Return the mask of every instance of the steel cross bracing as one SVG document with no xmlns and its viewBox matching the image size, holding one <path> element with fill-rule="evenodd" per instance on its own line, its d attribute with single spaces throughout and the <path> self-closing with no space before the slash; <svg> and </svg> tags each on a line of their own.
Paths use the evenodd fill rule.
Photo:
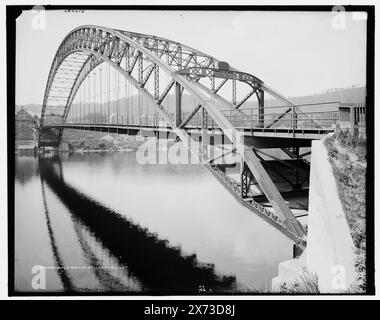
<svg viewBox="0 0 380 320">
<path fill-rule="evenodd" d="M 51 139 L 55 135 L 57 140 L 54 145 L 58 145 L 62 135 L 63 126 L 56 132 L 49 130 L 48 116 L 50 108 L 61 108 L 59 124 L 64 125 L 74 98 L 81 84 L 88 74 L 101 63 L 106 62 L 122 74 L 141 95 L 150 100 L 157 110 L 181 140 L 209 171 L 237 198 L 248 208 L 263 218 L 300 246 L 304 246 L 305 232 L 286 204 L 281 195 L 251 148 L 243 145 L 239 133 L 220 109 L 227 107 L 231 110 L 236 110 L 251 96 L 261 90 L 273 95 L 294 109 L 294 105 L 278 93 L 268 87 L 260 79 L 230 67 L 228 72 L 219 72 L 214 67 L 220 62 L 213 57 L 177 42 L 158 37 L 97 26 L 81 26 L 70 32 L 61 43 L 56 53 L 50 70 L 45 92 L 41 116 L 40 145 L 46 145 L 50 142 L 44 140 L 45 134 Z M 233 147 L 242 159 L 243 167 L 243 175 L 255 179 L 272 206 L 273 212 L 266 209 L 252 199 L 246 199 L 247 183 L 243 186 L 233 181 L 219 169 L 212 160 L 207 158 L 206 153 L 193 146 L 190 135 L 183 127 L 196 113 L 202 109 L 204 121 L 211 120 L 218 125 L 228 139 L 233 143 Z M 198 101 L 195 108 L 186 119 L 173 118 L 168 112 L 163 101 L 173 87 L 180 92 L 184 90 Z M 64 79 L 67 73 L 67 89 L 61 93 L 65 103 L 55 106 L 50 105 L 51 95 L 56 89 L 56 81 Z M 233 97 L 231 103 L 218 94 L 222 86 L 232 81 Z M 250 85 L 252 89 L 239 103 L 236 99 L 236 85 Z M 200 77 L 193 78 L 180 72 L 187 69 L 191 72 L 203 72 L 205 77 L 210 78 L 210 86 L 200 83 Z M 160 91 L 160 83 L 164 76 L 169 77 L 169 81 L 165 89 Z M 152 77 L 154 84 L 153 89 L 146 86 L 147 81 Z M 207 123 L 203 123 L 204 131 L 207 131 Z M 218 78 L 222 78 L 221 82 L 216 83 Z M 66 61 L 69 61 L 69 69 Z"/>
</svg>

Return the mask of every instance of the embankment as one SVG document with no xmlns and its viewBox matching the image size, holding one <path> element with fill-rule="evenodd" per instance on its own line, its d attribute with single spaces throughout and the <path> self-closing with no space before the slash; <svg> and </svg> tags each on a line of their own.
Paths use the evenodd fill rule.
<svg viewBox="0 0 380 320">
<path fill-rule="evenodd" d="M 285 261 L 279 264 L 278 276 L 272 280 L 272 290 L 286 292 L 288 287 L 294 289 L 294 283 L 298 283 L 301 292 L 308 292 L 308 288 L 300 288 L 307 283 L 303 279 L 314 279 L 315 292 L 326 293 L 349 292 L 362 292 L 365 288 L 365 270 L 363 275 L 363 253 L 365 255 L 365 210 L 365 200 L 363 194 L 363 184 L 365 187 L 365 162 L 356 153 L 363 153 L 363 150 L 359 150 L 361 145 L 349 144 L 341 143 L 341 135 L 335 136 L 330 135 L 319 141 L 313 141 L 312 146 L 310 178 L 308 229 L 306 249 L 299 259 Z"/>
</svg>

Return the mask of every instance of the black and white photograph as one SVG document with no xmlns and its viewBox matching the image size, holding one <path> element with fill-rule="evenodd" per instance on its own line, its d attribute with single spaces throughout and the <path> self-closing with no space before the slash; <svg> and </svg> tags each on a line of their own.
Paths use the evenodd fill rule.
<svg viewBox="0 0 380 320">
<path fill-rule="evenodd" d="M 194 7 L 72 6 L 7 6 L 7 45 L 8 229 L 9 296 L 135 296 L 174 296 L 341 295 L 374 295 L 374 109 L 374 6 L 250 7 Z M 223 314 L 233 316 L 234 306 L 224 305 Z M 144 314 L 155 314 L 153 305 Z"/>
</svg>

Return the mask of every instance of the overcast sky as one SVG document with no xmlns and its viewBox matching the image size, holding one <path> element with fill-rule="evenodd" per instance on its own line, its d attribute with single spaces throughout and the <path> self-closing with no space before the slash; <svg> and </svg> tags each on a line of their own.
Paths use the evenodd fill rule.
<svg viewBox="0 0 380 320">
<path fill-rule="evenodd" d="M 51 63 L 56 51 L 66 34 L 80 25 L 91 24 L 161 36 L 190 46 L 228 62 L 234 67 L 257 76 L 270 86 L 287 96 L 296 96 L 321 92 L 325 89 L 350 86 L 354 84 L 365 85 L 366 47 L 366 20 L 353 19 L 351 13 L 347 14 L 343 30 L 333 28 L 332 20 L 337 13 L 325 12 L 282 12 L 184 11 L 89 11 L 82 13 L 66 13 L 62 11 L 46 11 L 46 29 L 32 29 L 33 12 L 27 10 L 17 19 L 16 52 L 16 104 L 42 104 L 45 87 Z"/>
</svg>

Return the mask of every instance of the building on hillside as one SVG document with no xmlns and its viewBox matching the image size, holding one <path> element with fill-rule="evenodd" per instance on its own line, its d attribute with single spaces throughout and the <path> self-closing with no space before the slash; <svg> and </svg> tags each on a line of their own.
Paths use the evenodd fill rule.
<svg viewBox="0 0 380 320">
<path fill-rule="evenodd" d="M 37 140 L 37 131 L 38 121 L 32 116 L 22 107 L 15 115 L 15 139 L 17 144 L 31 144 L 32 142 Z"/>
</svg>

